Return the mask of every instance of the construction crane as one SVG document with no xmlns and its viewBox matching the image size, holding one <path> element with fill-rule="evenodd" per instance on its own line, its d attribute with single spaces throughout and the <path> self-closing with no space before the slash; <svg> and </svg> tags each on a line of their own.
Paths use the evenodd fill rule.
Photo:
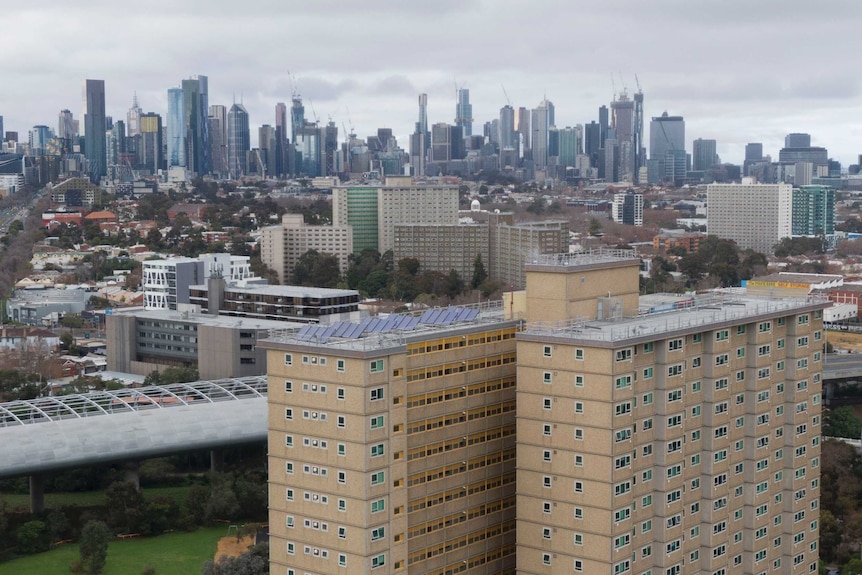
<svg viewBox="0 0 862 575">
<path fill-rule="evenodd" d="M 348 124 L 350 128 L 350 133 L 351 137 L 355 137 L 355 134 L 354 125 L 353 125 L 349 110 L 349 107 L 345 106 L 348 120 Z"/>
<path fill-rule="evenodd" d="M 501 83 L 501 87 L 505 97 L 508 105 L 511 107 L 511 102 L 504 85 L 502 84 Z"/>
<path fill-rule="evenodd" d="M 314 108 L 313 102 L 310 98 L 309 101 L 309 105 L 310 105 L 315 122 L 315 125 L 319 125 L 319 118 Z"/>
<path fill-rule="evenodd" d="M 295 81 L 293 76 L 289 70 L 287 72 L 292 99 L 296 99 L 300 97 L 300 95 L 296 87 Z"/>
<path fill-rule="evenodd" d="M 637 74 L 634 74 L 638 91 L 638 93 L 642 93 L 641 84 L 640 86 L 639 80 Z"/>
</svg>

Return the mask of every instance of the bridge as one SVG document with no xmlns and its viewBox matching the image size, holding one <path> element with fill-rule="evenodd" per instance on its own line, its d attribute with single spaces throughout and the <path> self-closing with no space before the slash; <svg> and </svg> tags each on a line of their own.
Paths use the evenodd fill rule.
<svg viewBox="0 0 862 575">
<path fill-rule="evenodd" d="M 0 478 L 30 475 L 32 509 L 42 508 L 41 475 L 48 472 L 110 462 L 136 461 L 183 452 L 265 441 L 267 436 L 266 376 L 244 377 L 51 397 L 0 403 Z"/>
</svg>

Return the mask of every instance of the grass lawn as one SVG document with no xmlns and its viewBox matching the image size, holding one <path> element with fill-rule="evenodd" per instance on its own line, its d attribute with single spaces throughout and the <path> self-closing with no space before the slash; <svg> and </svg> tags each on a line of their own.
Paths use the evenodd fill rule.
<svg viewBox="0 0 862 575">
<path fill-rule="evenodd" d="M 149 564 L 155 569 L 156 575 L 196 575 L 200 573 L 202 564 L 208 559 L 213 559 L 219 539 L 227 534 L 227 525 L 212 528 L 200 529 L 191 533 L 171 533 L 151 538 L 142 538 L 119 541 L 115 540 L 109 544 L 106 565 L 102 575 L 139 575 L 145 566 Z M 71 562 L 78 557 L 78 545 L 73 543 L 61 546 L 50 551 L 18 559 L 0 564 L 0 572 L 19 575 L 70 575 L 69 567 Z"/>
<path fill-rule="evenodd" d="M 94 492 L 52 493 L 45 493 L 45 509 L 64 507 L 86 507 L 104 505 L 104 491 L 96 491 Z M 178 503 L 182 503 L 190 486 L 144 488 L 143 493 L 149 499 L 157 496 L 166 497 L 174 500 Z M 29 494 L 4 494 L 0 493 L 0 499 L 4 500 L 11 509 L 23 508 L 29 509 Z"/>
</svg>

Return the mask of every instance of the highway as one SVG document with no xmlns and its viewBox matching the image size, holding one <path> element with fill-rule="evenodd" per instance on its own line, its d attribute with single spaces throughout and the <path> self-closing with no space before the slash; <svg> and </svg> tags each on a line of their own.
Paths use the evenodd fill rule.
<svg viewBox="0 0 862 575">
<path fill-rule="evenodd" d="M 858 354 L 826 354 L 823 368 L 823 380 L 826 381 L 838 379 L 845 379 L 855 377 L 862 379 L 862 353 Z"/>
</svg>

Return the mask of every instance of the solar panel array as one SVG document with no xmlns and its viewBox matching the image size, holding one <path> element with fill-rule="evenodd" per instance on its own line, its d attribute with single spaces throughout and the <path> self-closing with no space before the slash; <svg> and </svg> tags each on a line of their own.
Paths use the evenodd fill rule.
<svg viewBox="0 0 862 575">
<path fill-rule="evenodd" d="M 321 344 L 326 343 L 332 338 L 357 339 L 366 334 L 410 331 L 414 329 L 419 325 L 444 326 L 457 322 L 470 321 L 476 318 L 479 313 L 478 309 L 451 306 L 453 307 L 426 310 L 420 317 L 410 315 L 394 314 L 381 318 L 380 317 L 366 318 L 359 323 L 349 322 L 337 322 L 330 325 L 322 325 L 310 324 L 302 327 L 297 333 L 295 339 L 302 341 L 313 341 Z"/>
</svg>

